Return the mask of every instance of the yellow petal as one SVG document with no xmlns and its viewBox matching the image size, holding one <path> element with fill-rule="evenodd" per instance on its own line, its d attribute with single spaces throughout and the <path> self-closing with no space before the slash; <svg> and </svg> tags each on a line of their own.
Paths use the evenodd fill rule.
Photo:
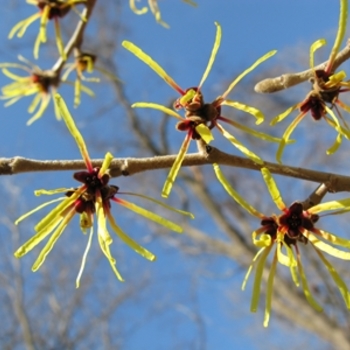
<svg viewBox="0 0 350 350">
<path fill-rule="evenodd" d="M 114 200 L 119 204 L 133 211 L 138 214 L 143 216 L 148 219 L 153 221 L 173 231 L 180 233 L 184 232 L 183 231 L 182 227 L 156 214 L 134 204 L 116 197 Z"/>
<path fill-rule="evenodd" d="M 85 163 L 87 167 L 88 171 L 92 171 L 93 167 L 89 156 L 88 151 L 83 138 L 81 134 L 75 124 L 74 120 L 71 115 L 62 97 L 57 93 L 55 93 L 54 97 L 56 101 L 58 109 L 61 115 L 65 122 L 67 127 L 74 138 L 77 144 Z"/>
<path fill-rule="evenodd" d="M 310 68 L 314 68 L 314 55 L 315 51 L 326 44 L 326 40 L 324 39 L 318 39 L 320 40 L 316 40 L 310 47 Z"/>
<path fill-rule="evenodd" d="M 246 75 L 254 69 L 261 63 L 267 59 L 275 54 L 276 54 L 277 51 L 276 50 L 272 50 L 260 58 L 256 61 L 247 69 L 242 73 L 232 82 L 228 88 L 222 95 L 222 99 L 226 99 L 227 96 L 237 83 Z"/>
<path fill-rule="evenodd" d="M 119 281 L 123 282 L 124 281 L 122 277 L 116 267 L 116 261 L 111 254 L 109 246 L 113 241 L 108 232 L 106 226 L 106 219 L 102 204 L 102 200 L 101 197 L 96 197 L 96 212 L 98 224 L 98 240 L 102 251 L 106 257 L 109 262 L 112 269 Z"/>
<path fill-rule="evenodd" d="M 55 22 L 54 20 L 55 31 L 56 43 L 58 50 L 59 53 L 63 60 L 65 61 L 67 60 L 67 56 L 65 51 L 61 33 L 59 21 L 57 19 Z"/>
<path fill-rule="evenodd" d="M 75 209 L 73 208 L 66 216 L 61 222 L 54 232 L 53 233 L 48 241 L 40 253 L 38 257 L 34 263 L 32 267 L 33 272 L 37 271 L 44 262 L 47 256 L 52 249 L 54 245 L 57 241 L 63 232 L 74 215 L 75 213 Z"/>
<path fill-rule="evenodd" d="M 142 15 L 148 12 L 148 8 L 146 7 L 142 7 L 141 9 L 137 9 L 136 5 L 135 4 L 135 0 L 129 0 L 129 4 L 131 9 L 134 13 L 138 15 Z"/>
<path fill-rule="evenodd" d="M 185 93 L 179 86 L 164 70 L 161 66 L 157 63 L 148 55 L 144 52 L 138 47 L 132 43 L 128 41 L 122 41 L 122 46 L 131 52 L 137 57 L 141 60 L 157 73 L 163 80 L 182 95 L 186 94 Z"/>
<path fill-rule="evenodd" d="M 32 210 L 19 217 L 15 222 L 15 225 L 18 225 L 19 222 L 23 221 L 23 220 L 31 215 L 36 212 L 49 205 L 53 203 L 67 199 L 67 197 L 61 197 L 44 203 L 38 206 Z"/>
<path fill-rule="evenodd" d="M 344 281 L 331 264 L 324 256 L 321 251 L 314 247 L 318 255 L 330 273 L 333 279 L 342 295 L 346 305 L 349 310 L 350 308 L 350 293 Z"/>
<path fill-rule="evenodd" d="M 108 219 L 111 226 L 114 231 L 122 241 L 139 254 L 143 257 L 151 261 L 155 261 L 156 260 L 156 256 L 140 245 L 130 237 L 122 231 L 122 229 L 118 226 L 114 220 L 113 216 L 109 213 L 108 214 Z"/>
<path fill-rule="evenodd" d="M 85 249 L 82 259 L 81 268 L 80 266 L 79 272 L 76 279 L 76 288 L 79 288 L 80 284 L 80 280 L 86 264 L 86 259 L 91 246 L 92 239 L 93 233 L 93 226 L 91 226 L 90 231 L 90 232 L 86 248 Z"/>
<path fill-rule="evenodd" d="M 8 36 L 9 39 L 12 39 L 17 32 L 17 37 L 21 38 L 24 34 L 29 25 L 39 18 L 40 18 L 41 14 L 40 12 L 39 12 L 32 15 L 26 19 L 19 22 L 12 28 Z"/>
<path fill-rule="evenodd" d="M 299 254 L 297 254 L 298 266 L 299 273 L 301 277 L 302 286 L 303 288 L 304 294 L 306 298 L 309 303 L 315 310 L 320 312 L 324 310 L 323 309 L 314 298 L 313 295 L 312 295 L 308 285 L 307 280 L 302 264 L 301 258 Z"/>
<path fill-rule="evenodd" d="M 192 219 L 194 219 L 194 215 L 192 213 L 185 211 L 177 209 L 153 198 L 148 196 L 134 193 L 126 192 L 118 192 L 118 194 L 130 195 L 135 196 L 146 199 L 155 203 L 167 209 L 175 212 L 181 214 L 188 216 Z"/>
<path fill-rule="evenodd" d="M 229 195 L 240 205 L 247 211 L 252 215 L 262 219 L 265 216 L 253 207 L 241 196 L 234 190 L 225 177 L 220 168 L 218 164 L 214 163 L 213 165 L 214 171 L 216 175 L 217 178 L 224 188 Z"/>
<path fill-rule="evenodd" d="M 271 173 L 270 172 L 267 168 L 262 168 L 261 171 L 264 180 L 267 187 L 272 198 L 272 199 L 278 208 L 282 211 L 286 209 L 286 207 L 283 201 L 279 191 L 276 183 L 273 178 Z"/>
<path fill-rule="evenodd" d="M 196 132 L 200 135 L 203 141 L 207 144 L 209 144 L 214 138 L 212 134 L 210 129 L 204 124 L 200 124 L 195 127 Z"/>
<path fill-rule="evenodd" d="M 107 152 L 105 156 L 104 160 L 98 174 L 99 179 L 100 178 L 105 174 L 106 174 L 114 157 L 113 156 L 110 152 Z"/>
<path fill-rule="evenodd" d="M 50 212 L 41 220 L 39 222 L 35 227 L 35 230 L 38 231 L 42 230 L 45 226 L 49 224 L 55 217 L 60 216 L 62 212 L 63 212 L 71 205 L 72 205 L 75 200 L 80 197 L 80 195 L 87 189 L 83 186 L 74 191 L 74 192 L 71 196 L 66 198 L 57 206 Z"/>
<path fill-rule="evenodd" d="M 281 163 L 281 159 L 285 146 L 288 144 L 289 138 L 291 134 L 299 123 L 300 123 L 306 113 L 304 111 L 297 116 L 287 128 L 284 133 L 282 137 L 282 141 L 281 141 L 276 154 L 276 160 L 280 163 Z"/>
<path fill-rule="evenodd" d="M 339 237 L 329 232 L 322 230 L 314 228 L 313 232 L 316 234 L 320 235 L 321 237 L 330 242 L 333 244 L 341 246 L 346 248 L 350 248 L 350 240 Z"/>
<path fill-rule="evenodd" d="M 209 59 L 208 64 L 200 82 L 198 86 L 198 90 L 199 89 L 201 88 L 209 73 L 215 60 L 216 55 L 220 46 L 221 38 L 221 27 L 219 23 L 215 22 L 215 24 L 217 28 L 216 35 L 213 48 Z"/>
<path fill-rule="evenodd" d="M 342 251 L 320 240 L 313 235 L 309 232 L 303 232 L 303 235 L 308 238 L 311 244 L 315 245 L 314 246 L 330 255 L 344 260 L 350 260 L 350 252 L 348 252 Z"/>
<path fill-rule="evenodd" d="M 255 275 L 253 290 L 253 292 L 251 302 L 251 309 L 250 307 L 251 312 L 256 312 L 258 308 L 258 306 L 260 295 L 261 282 L 265 264 L 267 257 L 271 250 L 272 246 L 272 245 L 269 247 L 265 248 L 264 252 L 261 255 L 257 264 Z"/>
<path fill-rule="evenodd" d="M 35 115 L 34 115 L 28 120 L 26 124 L 29 126 L 35 121 L 41 117 L 47 108 L 51 99 L 51 96 L 48 94 L 44 95 L 39 96 L 41 101 L 40 107 L 39 108 Z M 33 102 L 35 102 L 34 100 Z"/>
<path fill-rule="evenodd" d="M 250 106 L 236 101 L 229 100 L 225 100 L 220 104 L 223 105 L 227 105 L 243 111 L 252 115 L 257 119 L 256 121 L 256 125 L 257 125 L 261 124 L 264 120 L 264 116 L 262 112 L 259 110 L 255 108 Z"/>
<path fill-rule="evenodd" d="M 344 37 L 346 30 L 346 26 L 348 14 L 348 0 L 341 0 L 340 5 L 340 15 L 338 29 L 336 38 L 329 58 L 326 69 L 324 70 L 329 73 L 332 69 L 333 63 L 337 53 L 338 53 L 339 49 Z"/>
<path fill-rule="evenodd" d="M 130 107 L 135 108 L 151 108 L 162 111 L 164 113 L 174 117 L 182 121 L 185 119 L 182 117 L 177 113 L 171 109 L 159 104 L 154 103 L 138 102 L 139 103 L 135 103 Z"/>
<path fill-rule="evenodd" d="M 277 257 L 276 252 L 275 252 L 270 271 L 267 283 L 266 296 L 266 302 L 264 318 L 264 324 L 263 322 L 264 327 L 268 327 L 270 317 L 272 302 L 273 287 L 274 277 L 276 272 L 277 262 Z"/>
<path fill-rule="evenodd" d="M 249 150 L 240 142 L 232 135 L 225 130 L 219 123 L 216 123 L 216 126 L 218 129 L 223 135 L 226 138 L 240 151 L 245 155 L 252 160 L 257 164 L 262 165 L 264 164 L 264 162 L 261 158 L 251 151 Z"/>
<path fill-rule="evenodd" d="M 241 289 L 244 291 L 248 280 L 256 261 L 261 254 L 265 249 L 266 248 L 261 248 L 256 254 L 253 259 L 252 262 L 249 267 L 243 281 Z"/>
<path fill-rule="evenodd" d="M 350 198 L 346 198 L 346 199 L 330 201 L 316 205 L 307 210 L 307 212 L 313 214 L 317 214 L 324 211 L 329 211 L 343 209 L 350 209 Z"/>
<path fill-rule="evenodd" d="M 178 154 L 169 172 L 162 190 L 162 197 L 163 197 L 167 198 L 169 195 L 178 173 L 186 153 L 187 153 L 188 148 L 191 140 L 191 138 L 189 134 L 187 134 L 182 144 Z"/>
<path fill-rule="evenodd" d="M 338 133 L 337 137 L 332 146 L 327 149 L 326 152 L 327 155 L 331 155 L 335 153 L 339 148 L 342 142 L 342 134 Z"/>
<path fill-rule="evenodd" d="M 287 109 L 287 110 L 282 113 L 278 115 L 274 118 L 272 120 L 270 123 L 271 127 L 272 126 L 276 124 L 284 119 L 293 111 L 297 108 L 298 108 L 299 104 L 299 103 L 295 105 Z"/>
</svg>

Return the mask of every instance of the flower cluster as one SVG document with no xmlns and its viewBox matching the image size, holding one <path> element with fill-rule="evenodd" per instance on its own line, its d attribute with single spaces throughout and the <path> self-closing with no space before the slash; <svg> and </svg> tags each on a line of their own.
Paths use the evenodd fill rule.
<svg viewBox="0 0 350 350">
<path fill-rule="evenodd" d="M 320 218 L 318 214 L 325 211 L 350 211 L 350 198 L 342 200 L 328 202 L 314 206 L 304 211 L 302 202 L 294 202 L 289 208 L 285 205 L 273 177 L 267 168 L 261 169 L 264 180 L 274 202 L 281 213 L 270 215 L 264 215 L 254 208 L 230 186 L 219 167 L 215 164 L 214 168 L 218 178 L 232 198 L 251 214 L 261 220 L 261 227 L 252 233 L 253 243 L 260 249 L 254 257 L 243 282 L 242 289 L 245 289 L 248 278 L 254 266 L 256 266 L 256 270 L 251 303 L 251 312 L 257 312 L 260 295 L 260 287 L 266 262 L 270 252 L 274 249 L 266 291 L 266 300 L 264 326 L 268 326 L 271 310 L 274 278 L 278 262 L 289 268 L 294 283 L 299 287 L 299 277 L 306 299 L 317 311 L 322 311 L 322 308 L 314 298 L 308 285 L 300 254 L 299 244 L 305 245 L 309 242 L 329 272 L 343 297 L 347 308 L 350 309 L 350 293 L 344 281 L 324 255 L 323 252 L 343 260 L 350 260 L 350 241 L 316 227 L 315 224 Z M 347 251 L 339 250 L 333 246 L 340 246 L 349 250 Z"/>
<path fill-rule="evenodd" d="M 114 202 L 176 232 L 182 232 L 182 227 L 154 213 L 118 197 L 117 194 L 132 195 L 147 199 L 163 206 L 173 211 L 192 217 L 190 213 L 175 209 L 154 199 L 141 195 L 124 192 L 120 192 L 118 187 L 109 184 L 110 175 L 108 169 L 113 159 L 111 154 L 107 153 L 101 167 L 93 167 L 85 143 L 70 114 L 62 98 L 57 93 L 55 97 L 58 110 L 72 135 L 76 141 L 88 170 L 75 173 L 74 178 L 83 184 L 77 188 L 62 188 L 54 190 L 39 190 L 34 193 L 38 195 L 50 195 L 64 192 L 65 196 L 42 204 L 19 218 L 16 224 L 42 208 L 57 201 L 61 202 L 38 223 L 35 227 L 36 234 L 25 243 L 15 252 L 15 256 L 19 258 L 26 254 L 48 236 L 52 234 L 31 268 L 34 271 L 38 270 L 69 223 L 77 213 L 80 217 L 80 226 L 84 233 L 90 228 L 88 241 L 76 283 L 78 288 L 88 252 L 91 245 L 95 214 L 97 219 L 97 232 L 99 244 L 102 251 L 108 260 L 119 281 L 124 281 L 116 267 L 116 262 L 111 253 L 109 247 L 112 242 L 112 238 L 107 229 L 107 221 L 119 238 L 139 254 L 150 261 L 155 260 L 155 256 L 132 239 L 117 225 L 111 212 L 111 202 Z"/>
<path fill-rule="evenodd" d="M 56 42 L 58 50 L 62 58 L 66 61 L 66 54 L 64 50 L 64 45 L 62 40 L 59 19 L 65 16 L 75 5 L 84 3 L 87 0 L 26 0 L 27 3 L 38 7 L 40 11 L 17 23 L 11 30 L 9 34 L 10 39 L 16 35 L 20 38 L 24 35 L 28 27 L 36 20 L 40 19 L 40 29 L 34 45 L 34 57 L 38 59 L 39 53 L 39 48 L 41 43 L 45 43 L 47 39 L 46 34 L 46 29 L 48 21 L 53 20 L 56 34 Z"/>
<path fill-rule="evenodd" d="M 35 121 L 41 117 L 49 105 L 53 93 L 55 93 L 59 84 L 59 78 L 53 71 L 43 71 L 38 67 L 32 64 L 21 56 L 18 57 L 25 64 L 11 63 L 0 63 L 0 68 L 5 76 L 13 80 L 13 82 L 1 88 L 2 94 L 1 99 L 8 100 L 5 104 L 6 107 L 13 104 L 23 97 L 34 95 L 32 102 L 28 108 L 28 112 L 34 115 L 27 121 L 27 125 L 31 125 Z M 13 73 L 10 69 L 20 70 L 25 72 L 24 76 Z M 60 120 L 60 116 L 55 105 L 55 110 L 56 118 Z"/>
<path fill-rule="evenodd" d="M 256 137 L 273 142 L 280 142 L 281 140 L 250 128 L 222 116 L 221 111 L 221 106 L 224 105 L 230 106 L 253 115 L 256 119 L 256 124 L 260 124 L 264 119 L 262 112 L 255 108 L 236 101 L 229 100 L 227 97 L 236 84 L 247 74 L 264 61 L 275 54 L 275 50 L 269 52 L 255 62 L 235 79 L 229 86 L 225 92 L 211 103 L 205 103 L 201 90 L 202 86 L 206 79 L 211 69 L 221 42 L 221 28 L 219 24 L 215 23 L 217 28 L 215 42 L 206 69 L 198 86 L 186 89 L 182 89 L 164 70 L 164 69 L 149 56 L 134 44 L 128 41 L 123 41 L 122 45 L 150 67 L 168 84 L 182 96 L 175 101 L 174 106 L 176 110 L 185 109 L 185 117 L 183 117 L 171 109 L 161 105 L 153 103 L 138 102 L 133 104 L 132 107 L 154 108 L 180 120 L 176 127 L 178 130 L 187 132 L 186 137 L 181 147 L 177 157 L 170 171 L 162 191 L 162 196 L 166 197 L 168 196 L 188 148 L 191 139 L 197 140 L 201 139 L 208 144 L 213 138 L 210 130 L 216 127 L 222 134 L 227 139 L 240 151 L 258 164 L 263 164 L 262 159 L 254 153 L 248 149 L 222 126 L 220 122 L 225 122 Z"/>
<path fill-rule="evenodd" d="M 277 116 L 271 121 L 271 125 L 274 125 L 287 117 L 294 110 L 299 109 L 300 113 L 287 128 L 284 133 L 276 155 L 277 161 L 281 162 L 282 154 L 291 134 L 296 127 L 307 114 L 309 111 L 315 121 L 323 119 L 332 127 L 337 131 L 337 136 L 333 145 L 327 150 L 327 154 L 332 154 L 337 151 L 342 141 L 342 136 L 350 140 L 350 130 L 337 107 L 337 105 L 344 109 L 345 111 L 350 112 L 350 107 L 339 99 L 339 94 L 343 92 L 350 91 L 350 83 L 343 80 L 347 77 L 344 71 L 333 73 L 333 66 L 335 57 L 338 52 L 346 30 L 346 25 L 348 14 L 348 0 L 341 0 L 341 4 L 339 25 L 337 35 L 329 58 L 325 69 L 314 70 L 314 76 L 311 80 L 312 88 L 304 100 L 296 104 Z M 316 50 L 326 44 L 325 39 L 320 39 L 311 45 L 310 52 L 310 67 L 314 69 L 314 54 Z M 340 123 L 338 118 L 331 108 L 335 109 L 339 117 L 343 123 L 343 127 Z"/>
</svg>

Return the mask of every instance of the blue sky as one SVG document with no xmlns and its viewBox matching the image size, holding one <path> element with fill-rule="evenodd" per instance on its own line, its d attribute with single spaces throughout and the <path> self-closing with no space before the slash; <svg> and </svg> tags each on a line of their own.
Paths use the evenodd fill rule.
<svg viewBox="0 0 350 350">
<path fill-rule="evenodd" d="M 131 102 L 150 101 L 165 104 L 177 97 L 176 93 L 168 86 L 147 66 L 120 46 L 121 40 L 130 40 L 139 46 L 152 57 L 184 88 L 198 85 L 205 68 L 213 45 L 215 34 L 215 20 L 222 26 L 222 41 L 213 69 L 203 87 L 203 92 L 211 99 L 215 99 L 236 76 L 266 52 L 275 49 L 279 52 L 246 78 L 252 84 L 248 88 L 249 94 L 241 94 L 244 103 L 249 103 L 249 98 L 253 92 L 254 76 L 261 77 L 267 68 L 283 74 L 285 67 L 303 69 L 308 68 L 308 55 L 309 45 L 321 37 L 328 38 L 328 45 L 316 56 L 320 61 L 326 59 L 333 42 L 337 27 L 339 12 L 338 2 L 326 0 L 263 0 L 208 0 L 198 1 L 198 7 L 194 8 L 179 0 L 158 1 L 163 20 L 170 25 L 169 31 L 157 24 L 151 14 L 137 16 L 124 4 L 119 13 L 108 13 L 111 20 L 115 18 L 124 30 L 117 38 L 119 47 L 113 60 L 117 62 L 121 78 L 125 85 L 125 90 Z M 144 292 L 150 302 L 157 303 L 158 293 L 163 293 L 162 298 L 167 306 L 166 311 L 152 316 L 147 324 L 132 333 L 124 345 L 125 349 L 172 349 L 169 339 L 184 339 L 183 348 L 203 349 L 262 349 L 281 346 L 284 341 L 292 339 L 292 335 L 280 325 L 278 318 L 272 318 L 271 327 L 266 331 L 262 326 L 262 312 L 255 315 L 249 312 L 250 288 L 243 294 L 239 288 L 245 272 L 227 258 L 207 256 L 189 256 L 177 250 L 175 244 L 171 244 L 177 237 L 171 235 L 170 245 L 152 237 L 150 247 L 157 251 L 158 261 L 144 269 L 154 276 L 154 284 Z M 20 156 L 38 159 L 73 159 L 80 158 L 78 149 L 62 123 L 55 120 L 51 104 L 40 120 L 28 128 L 25 124 L 30 115 L 25 111 L 32 98 L 24 98 L 19 102 L 7 109 L 0 105 L 2 126 L 0 130 L 1 148 L 0 157 Z M 121 108 L 113 105 L 114 97 L 111 86 L 99 84 L 95 88 L 96 96 L 95 100 L 85 96 L 82 105 L 76 110 L 70 107 L 78 125 L 87 141 L 91 156 L 102 158 L 106 151 L 117 151 L 116 156 L 134 156 L 135 148 L 123 148 L 124 137 L 130 141 L 124 133 L 129 123 L 124 120 Z M 13 63 L 19 53 L 34 62 L 31 44 L 39 24 L 33 24 L 22 39 L 7 40 L 7 33 L 17 21 L 33 13 L 34 7 L 21 3 L 20 7 L 9 4 L 2 10 L 0 61 Z M 13 179 L 18 184 L 25 184 L 23 191 L 24 204 L 30 208 L 42 202 L 41 198 L 30 197 L 34 189 L 70 186 L 72 174 L 68 173 L 15 175 Z M 119 313 L 125 318 L 147 317 L 148 310 L 141 302 L 135 306 L 127 305 Z M 47 50 L 43 46 L 38 65 L 48 69 L 56 58 L 55 46 Z M 200 333 L 192 319 L 193 305 L 198 305 L 198 314 L 202 316 L 206 347 L 195 337 Z M 97 28 L 93 17 L 88 29 L 91 42 L 84 43 L 87 49 L 98 47 L 98 38 L 93 34 L 107 28 Z M 126 214 L 121 220 L 126 231 L 143 232 L 143 224 L 133 222 L 133 216 Z M 172 152 L 177 152 L 182 135 L 176 134 L 171 145 Z M 314 344 L 315 339 L 299 331 L 299 341 Z M 139 112 L 147 122 L 151 120 L 158 121 L 156 113 Z M 109 280 L 114 277 L 107 264 L 102 263 L 103 273 Z M 62 86 L 62 94 L 70 101 L 71 87 Z M 128 187 L 133 187 L 132 179 L 117 179 Z M 203 222 L 198 226 L 215 229 L 213 222 Z M 8 79 L 0 74 L 0 87 L 9 83 Z M 145 231 L 144 241 L 153 236 L 148 227 Z M 297 95 L 295 91 L 280 94 L 285 98 Z M 135 266 L 143 271 L 142 262 L 137 256 Z M 119 247 L 130 260 L 133 253 Z M 109 107 L 109 111 L 101 116 L 98 110 Z M 24 233 L 25 237 L 32 235 L 28 225 Z M 294 200 L 288 191 L 286 202 Z M 25 277 L 29 279 L 32 273 L 28 268 Z M 231 289 L 237 290 L 237 294 L 232 298 Z M 247 304 L 236 311 L 235 305 Z M 0 178 L 3 187 L 8 179 Z M 296 190 L 300 195 L 303 189 L 301 185 Z M 113 321 L 118 325 L 118 315 L 114 316 Z M 99 0 L 95 12 L 104 2 Z M 283 344 L 284 348 L 290 349 L 294 347 Z M 144 181 L 139 176 L 136 181 Z M 71 20 L 76 20 L 72 13 Z M 301 61 L 306 65 L 300 66 Z"/>
</svg>

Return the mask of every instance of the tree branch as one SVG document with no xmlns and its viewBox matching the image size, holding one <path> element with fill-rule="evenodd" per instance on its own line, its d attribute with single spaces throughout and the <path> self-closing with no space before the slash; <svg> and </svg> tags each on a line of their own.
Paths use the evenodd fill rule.
<svg viewBox="0 0 350 350">
<path fill-rule="evenodd" d="M 301 83 L 313 77 L 315 70 L 324 70 L 328 62 L 328 60 L 312 68 L 296 73 L 287 73 L 277 77 L 273 78 L 268 78 L 261 81 L 255 85 L 254 90 L 259 93 L 271 93 L 287 89 L 291 87 Z M 344 49 L 339 52 L 334 62 L 332 69 L 333 72 L 344 62 L 350 58 L 350 40 L 348 40 L 346 45 Z"/>
<path fill-rule="evenodd" d="M 0 158 L 0 175 L 13 175 L 26 172 L 49 171 L 78 170 L 85 169 L 86 166 L 83 160 L 46 160 L 42 161 L 20 157 L 14 157 L 12 158 Z M 346 176 L 338 174 L 322 172 L 309 169 L 278 164 L 270 162 L 265 162 L 264 166 L 268 168 L 272 173 L 289 177 L 320 183 L 324 183 L 329 192 L 335 192 L 350 191 L 350 176 Z M 142 172 L 153 170 L 171 168 L 177 155 L 166 155 L 162 156 L 139 158 L 118 158 L 113 160 L 110 167 L 110 174 L 112 177 L 129 176 Z M 182 166 L 198 166 L 216 163 L 222 165 L 260 171 L 261 166 L 246 158 L 225 153 L 215 148 L 211 148 L 209 154 L 205 153 L 197 153 L 187 154 L 183 162 Z M 103 159 L 93 160 L 93 166 L 98 167 L 102 165 Z"/>
</svg>

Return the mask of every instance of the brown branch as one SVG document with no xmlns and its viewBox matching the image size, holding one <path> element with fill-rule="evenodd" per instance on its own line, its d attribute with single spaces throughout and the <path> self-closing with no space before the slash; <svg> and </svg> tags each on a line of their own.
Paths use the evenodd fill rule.
<svg viewBox="0 0 350 350">
<path fill-rule="evenodd" d="M 313 77 L 314 75 L 314 70 L 323 70 L 327 66 L 328 60 L 312 68 L 308 69 L 301 72 L 295 73 L 287 73 L 277 77 L 264 79 L 255 85 L 254 90 L 259 93 L 271 93 L 279 91 L 286 89 L 301 83 Z M 350 41 L 349 39 L 344 49 L 338 53 L 334 62 L 332 69 L 333 72 L 344 62 L 350 58 Z"/>
<path fill-rule="evenodd" d="M 81 14 L 81 18 L 77 25 L 75 30 L 65 48 L 66 57 L 69 57 L 72 51 L 75 47 L 80 48 L 83 41 L 83 37 L 85 28 L 92 13 L 97 0 L 88 0 L 82 4 L 85 4 L 85 8 Z M 57 61 L 53 66 L 52 70 L 58 75 L 65 63 L 65 60 L 60 56 Z"/>
<path fill-rule="evenodd" d="M 0 175 L 13 175 L 26 172 L 47 171 L 78 170 L 87 168 L 83 160 L 46 160 L 42 161 L 20 157 L 14 157 L 12 158 L 0 158 Z M 309 169 L 302 168 L 278 164 L 265 161 L 264 166 L 268 168 L 272 173 L 289 177 L 320 183 L 324 183 L 327 187 L 329 192 L 335 192 L 350 191 L 350 177 L 338 174 L 322 172 Z M 171 168 L 177 155 L 167 155 L 163 156 L 140 158 L 121 158 L 113 160 L 110 167 L 110 173 L 112 177 L 127 176 L 146 171 Z M 194 153 L 186 155 L 182 165 L 185 166 L 197 166 L 216 163 L 228 166 L 254 170 L 260 170 L 261 166 L 249 159 L 225 153 L 215 148 L 211 148 L 209 154 L 203 153 Z M 101 166 L 103 160 L 93 160 L 93 166 Z"/>
</svg>

